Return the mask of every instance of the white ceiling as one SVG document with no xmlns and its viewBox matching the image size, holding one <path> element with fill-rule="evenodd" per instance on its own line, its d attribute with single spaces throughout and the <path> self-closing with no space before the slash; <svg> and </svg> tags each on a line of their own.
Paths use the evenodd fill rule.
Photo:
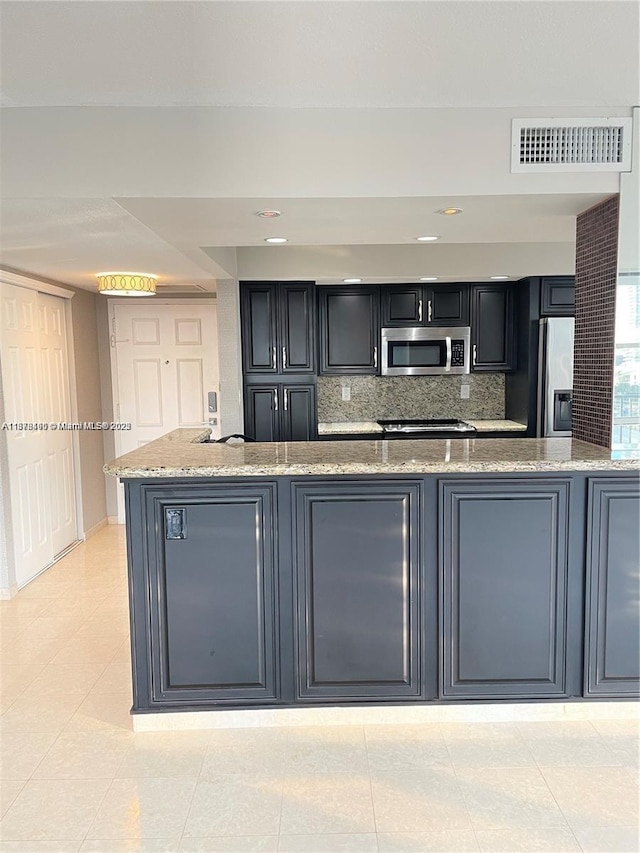
<svg viewBox="0 0 640 853">
<path fill-rule="evenodd" d="M 165 284 L 215 286 L 215 280 L 267 261 L 273 276 L 327 262 L 326 279 L 346 277 L 366 256 L 357 247 L 397 247 L 386 255 L 401 269 L 426 269 L 435 253 L 417 255 L 416 235 L 440 234 L 440 275 L 445 278 L 473 277 L 475 258 L 488 276 L 506 251 L 513 276 L 534 274 L 535 243 L 559 272 L 569 272 L 576 214 L 617 190 L 617 174 L 509 175 L 510 120 L 515 116 L 627 114 L 640 99 L 638 28 L 640 6 L 637 2 L 541 0 L 359 1 L 143 2 L 27 0 L 1 3 L 2 147 L 1 262 L 7 266 L 92 289 L 95 271 L 117 267 L 158 273 Z M 276 221 L 258 219 L 254 213 L 267 205 L 284 211 Z M 465 209 L 461 216 L 446 219 L 434 211 L 450 204 Z M 264 236 L 286 235 L 288 247 L 265 247 Z M 374 280 L 380 255 L 372 263 L 368 280 Z M 280 272 L 272 259 L 288 257 Z M 478 248 L 495 246 L 494 259 Z"/>
<path fill-rule="evenodd" d="M 187 105 L 317 107 L 393 107 L 608 106 L 637 104 L 640 100 L 640 78 L 638 62 L 638 3 L 633 0 L 596 2 L 463 0 L 412 2 L 194 2 L 2 2 L 2 103 L 13 106 L 94 105 Z"/>
</svg>

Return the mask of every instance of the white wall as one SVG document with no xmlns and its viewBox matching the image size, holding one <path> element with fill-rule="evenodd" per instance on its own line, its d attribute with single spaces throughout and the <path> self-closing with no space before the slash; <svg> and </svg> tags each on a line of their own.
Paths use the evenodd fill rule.
<svg viewBox="0 0 640 853">
<path fill-rule="evenodd" d="M 3 109 L 3 194 L 7 197 L 103 198 L 108 197 L 338 197 L 480 195 L 600 192 L 618 192 L 618 173 L 510 174 L 511 118 L 549 116 L 549 109 L 280 109 L 193 107 L 50 107 Z M 555 116 L 631 115 L 629 108 L 555 108 Z"/>
<path fill-rule="evenodd" d="M 222 435 L 243 432 L 242 388 L 241 339 L 239 302 L 239 286 L 237 280 L 229 279 L 217 282 L 217 311 L 219 358 L 219 421 Z"/>
<path fill-rule="evenodd" d="M 415 281 L 421 276 L 435 276 L 460 280 L 477 280 L 497 274 L 521 278 L 533 275 L 550 275 L 573 274 L 575 265 L 575 243 L 481 243 L 422 245 L 319 246 L 311 247 L 282 246 L 274 247 L 245 247 L 237 249 L 238 263 L 238 276 L 240 280 L 279 280 L 296 279 L 340 281 L 348 277 L 361 277 L 371 281 Z"/>
</svg>

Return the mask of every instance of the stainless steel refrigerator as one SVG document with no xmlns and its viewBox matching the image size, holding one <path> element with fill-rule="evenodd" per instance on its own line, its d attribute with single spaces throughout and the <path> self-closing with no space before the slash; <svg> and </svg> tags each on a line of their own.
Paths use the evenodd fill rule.
<svg viewBox="0 0 640 853">
<path fill-rule="evenodd" d="M 541 437 L 571 436 L 571 408 L 573 377 L 574 318 L 562 318 L 547 318 L 540 321 L 539 332 L 539 350 L 537 425 L 537 435 Z"/>
</svg>

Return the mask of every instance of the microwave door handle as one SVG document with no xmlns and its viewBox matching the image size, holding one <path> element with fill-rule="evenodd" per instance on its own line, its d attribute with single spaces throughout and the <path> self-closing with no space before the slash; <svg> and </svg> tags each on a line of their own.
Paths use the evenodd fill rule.
<svg viewBox="0 0 640 853">
<path fill-rule="evenodd" d="M 445 368 L 447 372 L 451 370 L 452 354 L 452 340 L 450 336 L 445 337 L 446 345 L 446 368 Z"/>
</svg>

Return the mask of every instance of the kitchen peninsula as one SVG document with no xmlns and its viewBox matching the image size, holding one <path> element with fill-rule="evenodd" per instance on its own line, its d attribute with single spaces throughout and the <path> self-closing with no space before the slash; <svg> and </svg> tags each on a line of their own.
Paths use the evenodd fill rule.
<svg viewBox="0 0 640 853">
<path fill-rule="evenodd" d="M 640 485 L 638 458 L 617 458 L 608 450 L 569 439 L 351 440 L 233 445 L 204 443 L 209 430 L 177 430 L 108 464 L 104 470 L 125 483 L 133 656 L 134 712 L 481 700 L 631 698 L 639 693 L 638 606 Z"/>
</svg>

